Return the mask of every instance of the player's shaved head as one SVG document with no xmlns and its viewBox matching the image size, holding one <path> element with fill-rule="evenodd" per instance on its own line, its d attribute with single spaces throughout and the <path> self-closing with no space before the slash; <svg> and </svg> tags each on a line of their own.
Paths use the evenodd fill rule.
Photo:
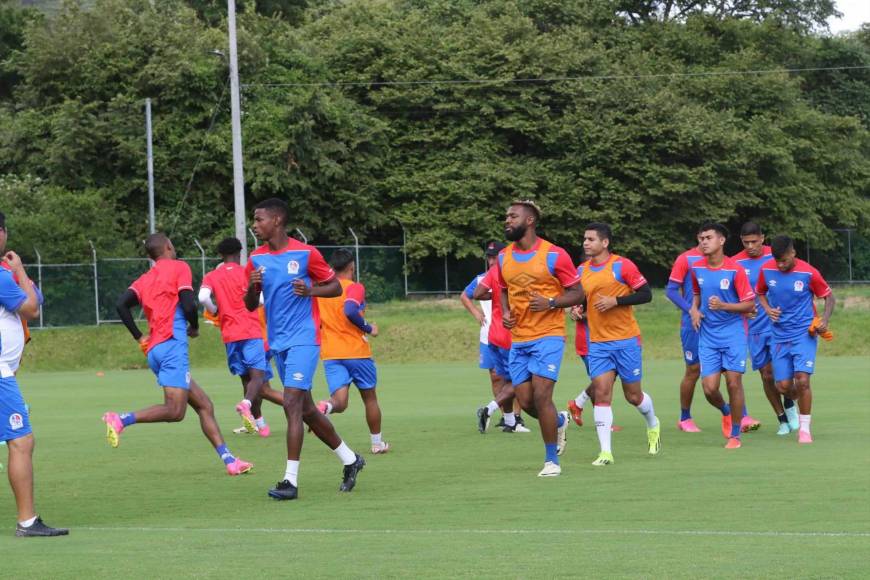
<svg viewBox="0 0 870 580">
<path fill-rule="evenodd" d="M 162 257 L 167 247 L 170 243 L 170 240 L 167 235 L 161 232 L 157 232 L 148 236 L 145 241 L 145 247 L 148 257 L 153 260 L 157 260 L 158 258 Z"/>
<path fill-rule="evenodd" d="M 229 237 L 222 240 L 217 246 L 217 251 L 219 255 L 223 257 L 236 255 L 240 253 L 242 248 L 241 242 L 236 237 Z"/>
<path fill-rule="evenodd" d="M 264 210 L 277 217 L 280 224 L 285 227 L 289 220 L 289 210 L 287 205 L 283 200 L 276 198 L 271 198 L 258 203 L 253 210 Z"/>
</svg>

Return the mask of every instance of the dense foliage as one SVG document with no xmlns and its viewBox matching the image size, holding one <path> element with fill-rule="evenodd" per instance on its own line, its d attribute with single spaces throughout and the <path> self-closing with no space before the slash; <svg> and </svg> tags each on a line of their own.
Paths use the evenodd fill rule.
<svg viewBox="0 0 870 580">
<path fill-rule="evenodd" d="M 247 204 L 275 195 L 289 200 L 296 224 L 318 243 L 348 243 L 350 226 L 367 242 L 400 242 L 404 224 L 412 256 L 474 254 L 483 239 L 498 235 L 505 204 L 514 197 L 535 198 L 545 208 L 545 234 L 574 249 L 581 243 L 584 222 L 599 218 L 615 224 L 617 248 L 648 264 L 666 265 L 690 240 L 698 222 L 711 216 L 735 227 L 745 219 L 759 219 L 770 233 L 792 233 L 822 251 L 837 244 L 830 227 L 853 227 L 870 234 L 870 69 L 817 70 L 870 65 L 870 27 L 849 36 L 829 37 L 818 28 L 834 10 L 830 0 L 783 0 L 711 2 L 600 0 L 370 0 L 323 2 L 259 2 L 238 16 Z M 220 2 L 162 0 L 98 0 L 92 9 L 66 3 L 54 17 L 37 18 L 7 4 L 0 5 L 0 171 L 0 204 L 12 228 L 26 229 L 28 246 L 42 240 L 43 259 L 85 256 L 90 238 L 108 252 L 129 253 L 148 228 L 143 100 L 153 98 L 158 222 L 185 246 L 195 237 L 208 244 L 232 231 L 232 177 L 226 61 L 215 50 L 227 51 Z M 783 69 L 815 69 L 789 73 L 756 72 Z"/>
</svg>

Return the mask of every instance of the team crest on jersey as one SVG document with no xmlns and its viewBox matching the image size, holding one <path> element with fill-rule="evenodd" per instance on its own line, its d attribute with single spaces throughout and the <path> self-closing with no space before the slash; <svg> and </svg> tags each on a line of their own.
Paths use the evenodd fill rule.
<svg viewBox="0 0 870 580">
<path fill-rule="evenodd" d="M 691 361 L 693 360 L 693 352 L 688 350 L 684 352 L 686 360 Z"/>
<path fill-rule="evenodd" d="M 17 413 L 13 413 L 13 414 L 9 416 L 9 425 L 12 430 L 18 430 L 23 428 L 23 418 L 21 414 Z"/>
<path fill-rule="evenodd" d="M 798 280 L 794 282 L 794 291 L 798 292 L 803 291 L 804 287 L 804 282 L 800 280 Z"/>
<path fill-rule="evenodd" d="M 720 289 L 723 290 L 728 290 L 730 287 L 730 280 L 727 278 L 723 278 L 720 282 Z"/>
<path fill-rule="evenodd" d="M 292 275 L 298 274 L 300 266 L 298 261 L 292 260 L 288 262 L 288 264 L 287 269 L 289 274 L 294 274 Z"/>
</svg>

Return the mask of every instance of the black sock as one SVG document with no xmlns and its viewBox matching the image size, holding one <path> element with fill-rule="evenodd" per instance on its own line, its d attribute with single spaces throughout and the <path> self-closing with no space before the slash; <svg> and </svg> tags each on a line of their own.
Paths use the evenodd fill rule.
<svg viewBox="0 0 870 580">
<path fill-rule="evenodd" d="M 778 419 L 781 424 L 789 422 L 788 421 L 786 416 L 783 412 L 783 414 L 778 415 Z"/>
</svg>

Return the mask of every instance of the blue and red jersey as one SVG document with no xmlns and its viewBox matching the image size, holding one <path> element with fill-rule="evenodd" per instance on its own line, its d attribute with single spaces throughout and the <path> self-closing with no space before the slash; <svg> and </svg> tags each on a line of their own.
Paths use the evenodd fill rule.
<svg viewBox="0 0 870 580">
<path fill-rule="evenodd" d="M 678 256 L 673 265 L 669 278 L 670 281 L 674 282 L 680 286 L 681 293 L 684 299 L 691 304 L 692 299 L 694 292 L 691 273 L 691 267 L 697 262 L 703 258 L 703 254 L 695 247 L 684 252 Z M 691 316 L 687 313 L 683 311 L 681 319 L 681 326 L 686 327 L 691 327 Z"/>
<path fill-rule="evenodd" d="M 773 338 L 775 342 L 787 342 L 806 335 L 816 313 L 813 297 L 824 298 L 831 294 L 831 288 L 818 271 L 804 260 L 796 259 L 794 267 L 789 272 L 782 272 L 777 268 L 776 261 L 771 259 L 762 266 L 756 288 L 758 293 L 765 295 L 771 308 L 781 308 L 781 314 L 778 322 L 772 324 Z"/>
<path fill-rule="evenodd" d="M 233 263 L 222 263 L 204 276 L 201 286 L 212 291 L 217 299 L 218 309 L 218 316 L 223 343 L 237 342 L 242 340 L 259 339 L 263 337 L 258 312 L 249 312 L 244 303 L 244 298 L 248 285 L 248 277 L 245 273 L 245 268 L 239 264 Z"/>
<path fill-rule="evenodd" d="M 762 255 L 757 258 L 750 257 L 745 250 L 732 257 L 743 268 L 749 280 L 751 287 L 755 289 L 758 281 L 762 266 L 772 258 L 771 250 L 769 246 L 763 246 Z M 756 298 L 756 303 L 757 315 L 748 321 L 749 331 L 752 334 L 766 334 L 771 332 L 771 324 L 768 316 Z"/>
<path fill-rule="evenodd" d="M 130 285 L 130 289 L 135 293 L 142 307 L 149 326 L 149 340 L 147 350 L 149 351 L 155 346 L 172 338 L 187 342 L 187 324 L 179 300 L 179 293 L 184 290 L 193 290 L 191 269 L 187 263 L 179 260 L 161 259 L 156 261 L 153 267 Z"/>
<path fill-rule="evenodd" d="M 699 344 L 716 348 L 730 344 L 739 336 L 745 341 L 747 330 L 746 320 L 743 314 L 719 310 L 710 310 L 708 301 L 715 296 L 722 302 L 735 304 L 755 299 L 755 295 L 744 269 L 733 259 L 725 257 L 721 265 L 715 268 L 711 267 L 704 258 L 695 262 L 691 269 L 694 295 L 700 295 L 700 310 L 704 316 L 701 323 Z"/>
<path fill-rule="evenodd" d="M 294 346 L 311 345 L 320 345 L 320 318 L 316 300 L 309 296 L 297 296 L 293 291 L 293 280 L 301 279 L 308 286 L 331 281 L 336 275 L 317 249 L 289 237 L 287 247 L 274 252 L 270 251 L 268 244 L 264 244 L 251 253 L 246 269 L 247 276 L 255 269 L 262 269 L 262 286 L 269 343 L 272 351 L 281 352 Z"/>
</svg>

